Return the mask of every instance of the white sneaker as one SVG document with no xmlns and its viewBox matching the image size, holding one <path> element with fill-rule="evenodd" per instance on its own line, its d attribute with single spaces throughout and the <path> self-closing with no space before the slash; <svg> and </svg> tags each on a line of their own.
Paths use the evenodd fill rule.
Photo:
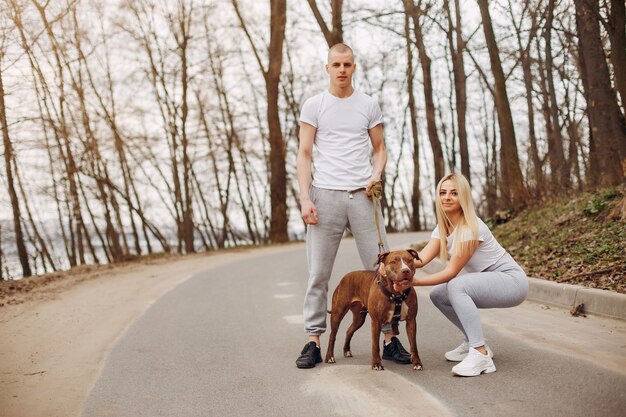
<svg viewBox="0 0 626 417">
<path fill-rule="evenodd" d="M 469 349 L 469 345 L 467 341 L 465 341 L 460 345 L 454 349 L 445 353 L 444 356 L 448 361 L 457 362 L 464 360 L 468 353 Z M 485 344 L 485 348 L 490 358 L 493 358 L 494 355 L 493 352 L 487 344 Z"/>
<path fill-rule="evenodd" d="M 483 373 L 492 373 L 496 371 L 496 368 L 491 357 L 488 355 L 484 355 L 473 348 L 469 348 L 469 352 L 463 361 L 456 365 L 452 369 L 452 374 L 460 376 L 477 376 Z"/>
</svg>

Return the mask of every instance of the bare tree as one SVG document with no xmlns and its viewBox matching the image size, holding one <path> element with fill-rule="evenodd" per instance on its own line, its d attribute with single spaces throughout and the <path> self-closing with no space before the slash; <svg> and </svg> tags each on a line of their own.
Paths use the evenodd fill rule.
<svg viewBox="0 0 626 417">
<path fill-rule="evenodd" d="M 419 141 L 417 121 L 417 111 L 415 102 L 414 85 L 414 75 L 412 46 L 411 27 L 410 29 L 411 19 L 409 13 L 411 9 L 412 0 L 403 0 L 405 9 L 404 15 L 406 48 L 407 54 L 407 80 L 408 102 L 413 148 L 413 178 L 411 200 L 411 209 L 410 224 L 411 230 L 421 230 L 420 219 L 420 180 L 419 147 Z"/>
<path fill-rule="evenodd" d="M 190 80 L 189 75 L 189 42 L 191 39 L 191 26 L 194 13 L 192 1 L 187 8 L 187 2 L 180 2 L 176 19 L 172 15 L 171 22 L 172 32 L 176 42 L 177 48 L 177 52 L 180 57 L 181 65 L 180 82 L 182 91 L 181 95 L 180 128 L 181 160 L 182 164 L 183 176 L 182 193 L 183 191 L 182 224 L 182 234 L 185 245 L 185 249 L 187 253 L 195 252 L 194 239 L 193 206 L 191 187 L 191 173 L 192 169 L 191 162 L 189 155 L 189 140 L 187 122 L 189 111 L 188 93 Z"/>
<path fill-rule="evenodd" d="M 459 0 L 455 0 L 455 22 L 452 18 L 449 5 L 449 0 L 444 0 L 444 7 L 448 23 L 448 29 L 447 33 L 453 69 L 454 81 L 454 87 L 456 102 L 456 113 L 459 143 L 459 149 L 461 160 L 461 171 L 471 184 L 471 177 L 466 123 L 467 105 L 467 77 L 465 72 L 463 52 L 465 48 L 465 41 L 462 34 L 462 26 L 460 6 Z"/>
<path fill-rule="evenodd" d="M 609 73 L 605 55 L 600 35 L 599 10 L 599 0 L 575 0 L 576 21 L 579 37 L 579 57 L 582 77 L 587 100 L 587 114 L 589 119 L 590 133 L 589 153 L 590 165 L 587 180 L 592 187 L 599 185 L 605 186 L 622 184 L 624 180 L 624 173 L 622 169 L 622 164 L 626 163 L 626 157 L 624 149 L 626 145 L 626 130 L 624 126 L 624 119 L 618 106 L 615 92 L 611 86 Z"/>
<path fill-rule="evenodd" d="M 622 106 L 622 114 L 626 117 L 626 71 L 624 70 L 626 67 L 626 30 L 625 26 L 626 16 L 626 6 L 623 0 L 610 0 L 610 6 L 609 25 L 608 25 L 611 44 L 610 57 L 614 72 L 616 88 L 621 98 Z"/>
<path fill-rule="evenodd" d="M 134 198 L 137 209 L 140 213 L 143 211 L 141 201 L 139 197 L 133 176 L 127 158 L 125 141 L 118 122 L 118 110 L 114 92 L 114 86 L 112 75 L 108 34 L 104 31 L 103 13 L 99 13 L 99 19 L 100 27 L 102 34 L 102 43 L 104 51 L 104 57 L 105 63 L 104 68 L 106 76 L 106 89 L 101 90 L 97 85 L 91 72 L 86 65 L 86 74 L 91 88 L 106 122 L 110 129 L 113 137 L 115 150 L 117 154 L 122 175 L 125 195 L 130 199 Z M 139 234 L 132 210 L 129 207 L 129 216 L 132 235 L 134 239 L 135 253 L 139 255 L 142 253 Z M 142 228 L 145 242 L 149 253 L 153 252 L 152 251 L 147 231 L 146 225 L 142 223 Z M 79 49 L 82 59 L 86 59 L 80 49 Z M 108 93 L 108 97 L 104 96 Z"/>
<path fill-rule="evenodd" d="M 477 0 L 480 8 L 484 32 L 490 59 L 491 69 L 494 79 L 494 96 L 498 117 L 498 123 L 500 135 L 500 160 L 501 178 L 506 180 L 506 186 L 500 187 L 502 198 L 503 208 L 516 209 L 523 208 L 527 204 L 526 197 L 527 193 L 521 171 L 512 116 L 506 88 L 505 78 L 499 54 L 497 43 L 493 29 L 488 7 L 488 0 Z"/>
<path fill-rule="evenodd" d="M 260 55 L 240 11 L 237 0 L 231 0 L 243 30 L 250 43 L 259 66 L 265 80 L 267 99 L 267 117 L 269 129 L 270 155 L 270 187 L 271 203 L 270 240 L 275 243 L 288 242 L 286 191 L 286 156 L 285 147 L 280 120 L 280 114 L 278 102 L 279 98 L 280 78 L 286 22 L 286 0 L 270 0 L 271 15 L 270 20 L 270 40 L 268 50 L 268 62 L 267 67 L 262 63 Z"/>
<path fill-rule="evenodd" d="M 54 129 L 55 137 L 63 162 L 68 183 L 69 195 L 67 199 L 72 215 L 69 228 L 71 247 L 70 265 L 75 266 L 78 262 L 85 265 L 84 239 L 89 239 L 84 235 L 85 227 L 82 215 L 78 186 L 78 167 L 72 149 L 67 115 L 69 111 L 65 83 L 65 73 L 66 65 L 63 59 L 59 42 L 53 31 L 51 22 L 46 12 L 49 2 L 44 5 L 35 0 L 30 0 L 38 12 L 51 47 L 55 70 L 54 74 L 58 92 L 57 103 L 55 110 L 57 114 L 58 124 Z M 77 0 L 71 0 L 67 5 L 52 21 L 57 23 L 65 15 L 69 13 L 71 7 Z M 16 17 L 19 17 L 19 9 L 15 3 L 14 8 Z M 18 22 L 18 28 L 23 31 L 23 26 Z"/>
<path fill-rule="evenodd" d="M 2 227 L 0 224 L 0 281 L 2 281 L 5 279 L 3 274 L 4 264 L 4 258 L 5 258 L 2 246 Z"/>
<path fill-rule="evenodd" d="M 523 4 L 523 10 L 519 20 L 515 19 L 517 14 L 513 11 L 513 3 L 509 0 L 509 8 L 517 41 L 520 61 L 522 69 L 525 92 L 526 105 L 528 117 L 529 155 L 532 175 L 527 178 L 527 182 L 533 184 L 534 194 L 537 197 L 542 196 L 544 187 L 543 161 L 540 157 L 537 142 L 537 137 L 535 123 L 535 108 L 533 103 L 534 87 L 534 77 L 532 69 L 533 58 L 531 55 L 531 46 L 537 35 L 539 28 L 538 10 L 544 8 L 541 0 L 534 9 L 529 0 L 525 0 Z M 522 38 L 522 21 L 527 12 L 531 21 L 530 29 L 526 33 L 527 39 L 525 43 Z"/>
<path fill-rule="evenodd" d="M 127 0 L 125 4 L 137 25 L 123 28 L 139 42 L 148 61 L 146 71 L 154 93 L 168 146 L 171 173 L 169 179 L 164 182 L 172 191 L 169 195 L 177 228 L 178 252 L 195 252 L 194 239 L 193 202 L 191 173 L 192 163 L 190 156 L 190 145 L 188 129 L 190 74 L 190 53 L 191 29 L 195 14 L 193 2 L 187 1 L 180 2 L 172 13 L 164 4 L 159 17 L 165 20 L 167 32 L 155 28 L 156 23 L 153 18 L 155 11 L 152 4 L 143 0 Z M 168 60 L 173 56 L 177 62 L 173 69 L 169 67 Z"/>
<path fill-rule="evenodd" d="M 228 166 L 225 183 L 221 181 L 218 163 L 218 149 L 215 145 L 216 139 L 209 126 L 208 116 L 205 111 L 203 101 L 200 97 L 200 92 L 197 92 L 197 103 L 200 110 L 201 122 L 208 142 L 209 152 L 218 193 L 219 208 L 222 218 L 222 233 L 217 238 L 217 246 L 223 249 L 230 233 L 232 236 L 229 214 L 229 210 L 232 179 L 237 177 L 233 152 L 236 132 L 234 116 L 223 78 L 223 58 L 220 50 L 214 46 L 212 41 L 214 36 L 209 26 L 209 17 L 205 15 L 203 22 L 207 39 L 207 50 L 211 76 L 218 99 L 220 118 L 225 130 L 224 149 Z"/>
<path fill-rule="evenodd" d="M 343 43 L 343 31 L 342 16 L 343 0 L 330 0 L 331 6 L 331 15 L 332 27 L 329 29 L 317 5 L 316 0 L 307 0 L 312 11 L 328 44 L 329 48 L 338 43 Z"/>
<path fill-rule="evenodd" d="M 416 6 L 412 0 L 404 0 L 405 12 L 412 18 L 414 35 L 422 70 L 424 89 L 424 93 L 427 121 L 427 131 L 433 154 L 435 174 L 435 184 L 445 175 L 445 167 L 444 154 L 438 134 L 438 130 L 436 122 L 436 112 L 433 95 L 433 86 L 431 70 L 431 66 L 432 60 L 428 55 L 424 41 L 423 35 L 421 18 L 425 13 L 422 9 L 422 1 L 420 0 Z M 424 6 L 427 10 L 431 7 L 429 3 Z"/>
<path fill-rule="evenodd" d="M 74 28 L 74 47 L 78 53 L 79 59 L 75 71 L 68 66 L 68 72 L 78 103 L 80 115 L 80 122 L 83 131 L 85 152 L 90 168 L 89 174 L 95 179 L 98 192 L 98 197 L 101 203 L 106 225 L 105 227 L 106 241 L 103 247 L 110 256 L 110 261 L 118 262 L 124 259 L 128 254 L 128 246 L 124 238 L 124 249 L 120 242 L 120 234 L 114 224 L 114 216 L 118 221 L 118 225 L 121 230 L 121 216 L 117 202 L 113 193 L 109 193 L 106 186 L 109 176 L 107 167 L 102 157 L 99 144 L 92 126 L 92 121 L 86 101 L 86 88 L 83 72 L 89 73 L 88 64 L 83 51 L 81 33 L 76 14 L 76 8 L 72 5 L 71 12 Z M 64 61 L 68 61 L 66 56 Z M 89 205 L 86 201 L 85 206 Z"/>
<path fill-rule="evenodd" d="M 548 133 L 548 155 L 551 169 L 552 181 L 556 189 L 565 190 L 569 189 L 570 184 L 569 171 L 565 159 L 561 126 L 559 119 L 558 105 L 556 99 L 557 94 L 555 89 L 553 73 L 552 32 L 554 17 L 554 12 L 556 5 L 555 0 L 548 0 L 548 4 L 546 10 L 547 15 L 543 32 L 545 57 L 545 69 L 541 70 L 542 82 L 542 89 L 544 93 L 544 116 L 546 120 L 546 129 Z"/>
<path fill-rule="evenodd" d="M 47 271 L 47 264 L 53 271 L 57 271 L 57 267 L 48 248 L 49 244 L 46 242 L 51 242 L 51 239 L 47 236 L 43 237 L 46 235 L 45 229 L 42 227 L 44 233 L 40 233 L 34 218 L 23 182 L 21 179 L 20 172 L 18 164 L 15 164 L 15 178 L 20 190 L 21 202 L 24 207 L 25 216 L 29 222 L 33 237 L 32 246 L 40 253 L 44 271 Z"/>
<path fill-rule="evenodd" d="M 31 276 L 32 273 L 24 240 L 20 208 L 18 197 L 15 188 L 13 175 L 14 153 L 12 144 L 10 138 L 5 103 L 5 93 L 3 83 L 2 64 L 4 60 L 5 47 L 3 41 L 0 45 L 0 125 L 2 129 L 2 136 L 4 148 L 5 169 L 7 177 L 7 187 L 12 209 L 15 240 L 23 276 Z"/>
</svg>

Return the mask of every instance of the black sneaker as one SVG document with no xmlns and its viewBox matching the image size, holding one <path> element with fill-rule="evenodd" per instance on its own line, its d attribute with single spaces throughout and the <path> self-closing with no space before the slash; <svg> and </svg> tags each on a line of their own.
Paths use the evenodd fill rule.
<svg viewBox="0 0 626 417">
<path fill-rule="evenodd" d="M 318 363 L 322 362 L 321 354 L 320 349 L 315 342 L 311 341 L 306 344 L 303 349 L 300 355 L 296 361 L 297 368 L 313 368 Z"/>
<path fill-rule="evenodd" d="M 391 341 L 388 345 L 384 346 L 382 358 L 387 360 L 391 360 L 398 364 L 411 364 L 411 358 L 410 353 L 405 350 L 397 337 L 392 337 Z"/>
</svg>

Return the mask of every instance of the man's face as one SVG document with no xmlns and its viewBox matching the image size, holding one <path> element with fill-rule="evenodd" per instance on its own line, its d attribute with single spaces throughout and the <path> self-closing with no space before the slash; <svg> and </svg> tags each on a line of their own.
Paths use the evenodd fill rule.
<svg viewBox="0 0 626 417">
<path fill-rule="evenodd" d="M 326 70 L 330 77 L 331 86 L 341 88 L 345 88 L 352 85 L 352 76 L 356 68 L 353 55 L 349 52 L 332 52 L 329 56 L 328 63 L 326 66 Z"/>
</svg>

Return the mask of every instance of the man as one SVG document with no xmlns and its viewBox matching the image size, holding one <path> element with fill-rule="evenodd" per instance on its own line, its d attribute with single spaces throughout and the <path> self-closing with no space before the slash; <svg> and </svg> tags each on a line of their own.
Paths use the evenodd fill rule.
<svg viewBox="0 0 626 417">
<path fill-rule="evenodd" d="M 352 49 L 344 44 L 336 44 L 329 50 L 326 68 L 330 83 L 329 90 L 308 99 L 303 106 L 300 118 L 299 150 L 297 160 L 297 176 L 300 192 L 301 214 L 307 226 L 307 250 L 309 279 L 303 307 L 304 327 L 309 339 L 296 362 L 298 368 L 312 368 L 322 360 L 320 350 L 320 336 L 326 329 L 328 283 L 338 248 L 345 229 L 349 228 L 355 239 L 361 260 L 366 269 L 372 270 L 378 254 L 378 236 L 371 196 L 371 187 L 381 180 L 387 158 L 384 142 L 381 109 L 373 98 L 354 90 L 352 77 L 356 69 Z M 382 328 L 386 340 L 382 359 L 391 359 L 397 363 L 410 364 L 410 355 L 393 335 L 390 323 Z M 388 247 L 384 226 L 380 226 L 385 251 Z M 369 161 L 373 149 L 373 160 Z"/>
</svg>

